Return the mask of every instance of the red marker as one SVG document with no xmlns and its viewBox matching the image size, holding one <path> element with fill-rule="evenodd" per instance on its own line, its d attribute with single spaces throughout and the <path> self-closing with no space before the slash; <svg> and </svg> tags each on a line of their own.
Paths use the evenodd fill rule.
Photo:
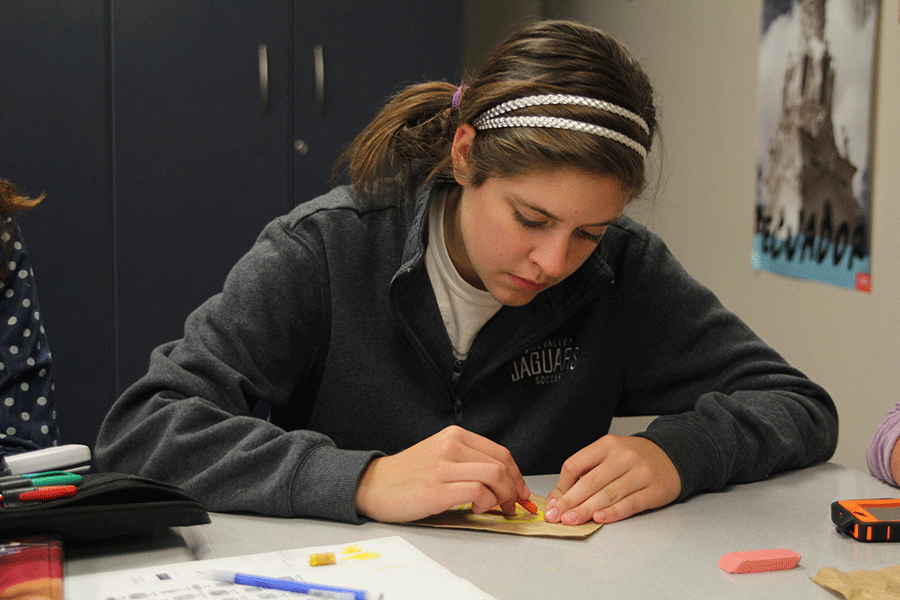
<svg viewBox="0 0 900 600">
<path fill-rule="evenodd" d="M 52 486 L 36 487 L 18 490 L 13 490 L 0 495 L 0 505 L 5 508 L 20 506 L 29 502 L 43 502 L 60 498 L 69 497 L 77 494 L 77 487 L 73 485 L 58 485 Z"/>
</svg>

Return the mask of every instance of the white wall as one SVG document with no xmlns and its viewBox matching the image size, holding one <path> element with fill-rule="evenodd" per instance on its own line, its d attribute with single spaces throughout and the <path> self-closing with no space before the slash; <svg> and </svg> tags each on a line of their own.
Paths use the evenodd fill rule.
<svg viewBox="0 0 900 600">
<path fill-rule="evenodd" d="M 756 74 L 761 12 L 760 0 L 676 0 L 567 0 L 547 4 L 545 16 L 572 18 L 603 28 L 625 43 L 644 64 L 658 92 L 663 136 L 663 185 L 651 202 L 638 207 L 634 215 L 660 234 L 692 275 L 712 289 L 724 303 L 793 364 L 829 390 L 839 407 L 841 431 L 835 461 L 865 471 L 865 452 L 871 432 L 889 408 L 900 399 L 900 246 L 897 240 L 900 206 L 897 196 L 900 189 L 900 117 L 897 112 L 900 95 L 900 27 L 897 2 L 884 2 L 879 30 L 875 110 L 872 215 L 872 292 L 868 294 L 751 270 L 749 261 L 754 222 L 753 212 L 756 144 Z M 629 432 L 641 427 L 645 420 L 628 420 L 616 424 L 616 431 Z"/>
</svg>

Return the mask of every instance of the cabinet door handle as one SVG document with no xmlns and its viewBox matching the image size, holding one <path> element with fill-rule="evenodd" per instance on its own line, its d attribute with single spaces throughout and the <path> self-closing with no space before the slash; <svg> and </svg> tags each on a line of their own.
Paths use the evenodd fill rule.
<svg viewBox="0 0 900 600">
<path fill-rule="evenodd" d="M 316 104 L 316 110 L 318 117 L 323 118 L 325 111 L 325 92 L 324 88 L 325 82 L 323 46 L 317 45 L 313 47 L 314 57 L 314 65 Z"/>
<path fill-rule="evenodd" d="M 268 65 L 267 44 L 260 44 L 258 48 L 259 81 L 260 91 L 260 109 L 263 116 L 269 114 L 269 80 Z"/>
</svg>

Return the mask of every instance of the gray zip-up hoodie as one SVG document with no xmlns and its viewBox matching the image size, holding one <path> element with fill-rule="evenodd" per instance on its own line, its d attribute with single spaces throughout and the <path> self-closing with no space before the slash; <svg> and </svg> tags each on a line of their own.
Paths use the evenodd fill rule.
<svg viewBox="0 0 900 600">
<path fill-rule="evenodd" d="M 189 315 L 183 339 L 160 346 L 152 354 L 149 373 L 127 390 L 111 409 L 98 438 L 95 457 L 103 469 L 139 474 L 179 485 L 215 511 L 240 510 L 283 516 L 315 516 L 358 522 L 354 499 L 358 479 L 372 457 L 398 452 L 455 423 L 507 446 L 524 474 L 557 473 L 566 458 L 606 434 L 613 416 L 660 415 L 642 435 L 658 444 L 676 465 L 683 485 L 680 499 L 730 483 L 758 480 L 778 471 L 806 466 L 830 458 L 837 442 L 837 412 L 827 393 L 789 365 L 683 270 L 658 237 L 627 218 L 609 229 L 597 250 L 576 273 L 521 307 L 504 307 L 478 333 L 456 386 L 452 385 L 453 354 L 424 265 L 430 185 L 400 207 L 360 208 L 349 188 L 339 188 L 272 222 L 229 275 L 222 291 Z M 272 407 L 268 421 L 250 415 L 260 401 Z"/>
</svg>

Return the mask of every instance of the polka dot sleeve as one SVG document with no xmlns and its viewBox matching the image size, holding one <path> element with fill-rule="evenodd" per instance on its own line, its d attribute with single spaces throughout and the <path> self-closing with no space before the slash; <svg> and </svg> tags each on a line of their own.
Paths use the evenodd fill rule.
<svg viewBox="0 0 900 600">
<path fill-rule="evenodd" d="M 17 230 L 9 259 L 9 276 L 0 285 L 0 451 L 9 453 L 58 445 L 59 435 L 56 419 L 51 359 L 45 331 L 41 319 L 33 272 L 21 236 Z M 3 234 L 6 243 L 9 234 Z"/>
</svg>

